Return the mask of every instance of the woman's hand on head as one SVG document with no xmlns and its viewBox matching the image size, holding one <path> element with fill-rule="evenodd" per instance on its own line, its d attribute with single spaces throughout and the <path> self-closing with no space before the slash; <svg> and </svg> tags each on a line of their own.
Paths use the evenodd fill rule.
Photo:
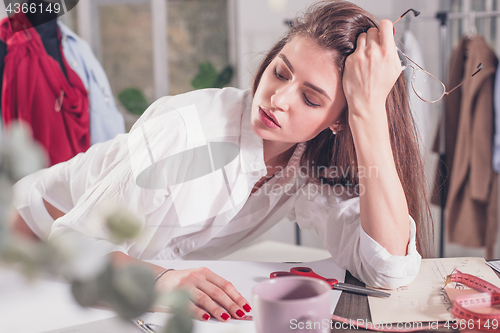
<svg viewBox="0 0 500 333">
<path fill-rule="evenodd" d="M 358 36 L 356 49 L 354 53 L 347 57 L 343 77 L 343 86 L 350 112 L 349 117 L 358 116 L 362 117 L 371 116 L 370 110 L 385 110 L 385 102 L 388 95 L 402 71 L 401 65 L 394 40 L 392 22 L 388 20 L 382 20 L 380 23 L 380 29 L 372 28 Z"/>
<path fill-rule="evenodd" d="M 231 315 L 234 318 L 240 318 L 244 316 L 246 310 L 250 310 L 249 304 L 230 282 L 215 274 L 207 268 L 204 267 L 200 268 L 169 271 L 160 277 L 156 283 L 159 290 L 169 292 L 178 289 L 187 290 L 190 294 L 192 302 L 189 306 L 189 310 L 194 317 L 200 320 L 208 320 L 210 316 L 224 322 L 228 320 Z"/>
</svg>

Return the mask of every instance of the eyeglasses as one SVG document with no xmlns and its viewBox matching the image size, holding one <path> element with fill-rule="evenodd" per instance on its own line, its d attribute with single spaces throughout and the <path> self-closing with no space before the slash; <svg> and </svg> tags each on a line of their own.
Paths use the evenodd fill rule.
<svg viewBox="0 0 500 333">
<path fill-rule="evenodd" d="M 429 103 L 435 103 L 441 100 L 445 96 L 449 94 L 458 88 L 468 80 L 480 72 L 483 67 L 481 63 L 477 66 L 477 70 L 471 75 L 465 79 L 452 89 L 446 92 L 446 87 L 444 83 L 418 65 L 397 47 L 397 51 L 401 62 L 402 69 L 403 71 L 408 68 L 412 68 L 411 81 L 411 85 L 413 90 L 417 96 L 419 98 L 423 101 Z M 398 18 L 393 24 L 393 26 L 403 17 L 411 11 L 415 17 L 421 13 L 413 9 L 409 9 Z"/>
</svg>

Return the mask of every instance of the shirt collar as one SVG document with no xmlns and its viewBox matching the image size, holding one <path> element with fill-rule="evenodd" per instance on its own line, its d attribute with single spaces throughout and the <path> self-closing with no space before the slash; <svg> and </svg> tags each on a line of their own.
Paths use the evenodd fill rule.
<svg viewBox="0 0 500 333">
<path fill-rule="evenodd" d="M 76 40 L 78 40 L 79 36 L 68 27 L 59 20 L 57 20 L 57 23 L 63 37 L 70 38 Z"/>
<path fill-rule="evenodd" d="M 249 90 L 244 102 L 244 109 L 241 120 L 241 140 L 240 144 L 241 154 L 240 153 L 242 170 L 245 173 L 260 171 L 266 169 L 263 154 L 263 139 L 256 134 L 254 132 L 251 127 L 251 117 L 252 95 Z"/>
</svg>

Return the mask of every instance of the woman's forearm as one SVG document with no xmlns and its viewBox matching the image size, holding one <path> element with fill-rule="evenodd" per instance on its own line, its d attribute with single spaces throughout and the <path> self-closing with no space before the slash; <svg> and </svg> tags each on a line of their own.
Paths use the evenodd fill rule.
<svg viewBox="0 0 500 333">
<path fill-rule="evenodd" d="M 405 255 L 409 238 L 409 218 L 408 207 L 404 191 L 396 169 L 390 140 L 387 117 L 376 116 L 385 113 L 385 109 L 374 112 L 364 112 L 363 115 L 374 115 L 366 117 L 351 116 L 349 121 L 356 149 L 359 171 L 360 193 L 360 212 L 361 224 L 365 232 L 393 255 Z"/>
<path fill-rule="evenodd" d="M 394 255 L 405 255 L 409 238 L 409 222 L 408 207 L 404 191 L 396 169 L 391 145 L 387 115 L 385 107 L 387 97 L 397 80 L 401 75 L 401 64 L 397 51 L 393 35 L 393 23 L 388 20 L 380 20 L 379 29 L 373 27 L 358 36 L 356 51 L 346 58 L 343 80 L 343 86 L 349 109 L 349 125 L 353 136 L 359 168 L 361 225 L 367 234 Z"/>
<path fill-rule="evenodd" d="M 51 217 L 55 220 L 65 215 L 62 211 L 59 210 L 42 198 L 44 205 L 47 211 Z"/>
<path fill-rule="evenodd" d="M 120 251 L 110 252 L 110 256 L 113 264 L 117 267 L 128 266 L 126 265 L 137 264 L 143 266 L 147 268 L 156 276 L 157 276 L 166 269 L 163 267 L 146 262 L 139 259 L 134 258 Z"/>
</svg>

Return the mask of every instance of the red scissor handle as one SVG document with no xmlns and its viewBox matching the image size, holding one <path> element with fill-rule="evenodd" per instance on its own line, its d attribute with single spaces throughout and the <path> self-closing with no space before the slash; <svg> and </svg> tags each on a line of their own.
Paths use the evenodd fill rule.
<svg viewBox="0 0 500 333">
<path fill-rule="evenodd" d="M 329 279 L 319 275 L 314 272 L 311 268 L 307 267 L 295 267 L 290 269 L 290 272 L 299 275 L 306 276 L 314 278 L 316 278 L 329 282 L 330 284 L 334 284 L 338 283 L 338 280 L 334 279 Z"/>
<path fill-rule="evenodd" d="M 277 272 L 273 272 L 270 274 L 270 278 L 274 278 L 286 276 L 296 276 L 298 275 L 290 272 L 282 271 L 275 271 Z"/>
<path fill-rule="evenodd" d="M 305 267 L 295 267 L 290 269 L 290 272 L 282 271 L 273 272 L 270 274 L 270 278 L 273 278 L 285 276 L 292 276 L 296 275 L 303 276 L 320 279 L 326 282 L 331 286 L 338 283 L 337 279 L 330 278 L 328 279 L 321 276 L 315 273 L 311 268 Z"/>
<path fill-rule="evenodd" d="M 327 279 L 315 273 L 311 268 L 307 267 L 294 267 L 290 269 L 290 272 L 299 275 L 305 276 L 322 279 L 322 280 L 326 280 Z"/>
</svg>

